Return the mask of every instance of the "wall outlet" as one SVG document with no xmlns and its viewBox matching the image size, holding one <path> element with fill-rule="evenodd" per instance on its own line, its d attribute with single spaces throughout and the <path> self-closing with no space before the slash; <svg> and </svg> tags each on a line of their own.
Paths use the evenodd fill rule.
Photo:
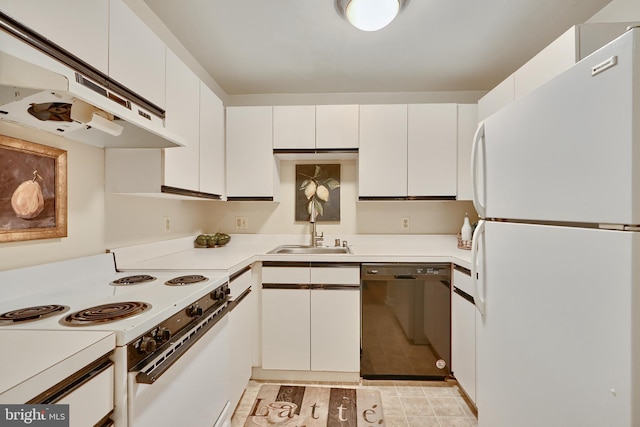
<svg viewBox="0 0 640 427">
<path fill-rule="evenodd" d="M 170 232 L 171 230 L 171 218 L 167 216 L 165 216 L 164 219 L 164 228 L 165 232 Z"/>
<path fill-rule="evenodd" d="M 409 218 L 401 218 L 401 225 L 402 229 L 409 229 Z"/>
<path fill-rule="evenodd" d="M 235 229 L 244 230 L 248 228 L 248 221 L 247 217 L 235 217 Z"/>
</svg>

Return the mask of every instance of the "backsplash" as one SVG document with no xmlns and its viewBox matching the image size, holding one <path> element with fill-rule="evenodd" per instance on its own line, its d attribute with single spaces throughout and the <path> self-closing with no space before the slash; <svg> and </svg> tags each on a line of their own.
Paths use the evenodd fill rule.
<svg viewBox="0 0 640 427">
<path fill-rule="evenodd" d="M 357 201 L 357 169 L 355 160 L 335 161 L 341 165 L 341 175 L 340 184 L 341 212 L 340 221 L 332 222 L 323 222 L 317 225 L 318 230 L 330 235 L 345 234 L 458 234 L 465 214 L 468 211 L 471 222 L 478 219 L 471 201 Z M 281 200 L 277 202 L 242 202 L 210 203 L 207 207 L 207 230 L 234 233 L 296 234 L 308 233 L 309 229 L 309 221 L 295 221 L 295 165 L 301 161 L 282 161 L 280 165 L 280 190 Z M 236 217 L 247 218 L 247 229 L 235 229 Z M 408 219 L 408 228 L 403 228 L 403 219 Z"/>
</svg>

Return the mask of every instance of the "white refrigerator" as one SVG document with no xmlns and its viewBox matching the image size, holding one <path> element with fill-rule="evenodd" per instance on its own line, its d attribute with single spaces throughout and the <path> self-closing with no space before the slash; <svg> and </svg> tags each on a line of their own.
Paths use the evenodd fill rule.
<svg viewBox="0 0 640 427">
<path fill-rule="evenodd" d="M 477 320 L 477 402 L 479 427 L 640 427 L 640 28 L 632 29 L 536 90 L 486 119 L 479 127 L 474 141 L 472 167 L 475 206 L 481 218 L 473 238 L 472 261 Z"/>
</svg>

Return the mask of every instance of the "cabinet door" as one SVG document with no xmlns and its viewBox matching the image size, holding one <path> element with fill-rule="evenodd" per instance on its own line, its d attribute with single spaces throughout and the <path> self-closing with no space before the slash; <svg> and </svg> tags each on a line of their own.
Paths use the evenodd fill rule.
<svg viewBox="0 0 640 427">
<path fill-rule="evenodd" d="M 291 289 L 262 289 L 262 369 L 299 370 L 310 370 L 310 290 L 291 286 Z"/>
<path fill-rule="evenodd" d="M 196 191 L 199 191 L 199 159 L 200 155 L 199 140 L 199 79 L 174 53 L 168 50 L 166 65 L 167 85 L 166 89 L 167 99 L 167 107 L 165 124 L 167 129 L 185 138 L 186 146 L 165 149 L 165 158 L 164 183 L 169 186 Z"/>
<path fill-rule="evenodd" d="M 0 0 L 0 9 L 7 14 L 102 72 L 108 75 L 109 45 L 109 0 L 94 0 L 90 1 L 78 0 L 31 0 L 27 1 L 11 0 Z"/>
<path fill-rule="evenodd" d="M 200 168 L 200 191 L 213 194 L 223 195 L 225 190 L 224 137 L 224 107 L 222 102 L 213 91 L 207 87 L 204 83 L 200 82 L 200 133 L 199 137 L 200 145 L 200 156 L 199 160 Z"/>
<path fill-rule="evenodd" d="M 514 101 L 515 97 L 514 79 L 514 75 L 512 74 L 490 91 L 478 100 L 478 122 L 482 121 L 491 115 Z"/>
<path fill-rule="evenodd" d="M 315 106 L 273 106 L 273 149 L 313 149 L 315 146 Z"/>
<path fill-rule="evenodd" d="M 334 290 L 330 289 L 311 290 L 311 371 L 327 371 L 358 372 L 360 368 L 360 296 L 359 287 Z"/>
<path fill-rule="evenodd" d="M 518 99 L 575 64 L 579 44 L 577 38 L 578 33 L 577 26 L 573 26 L 541 51 L 521 67 L 515 72 L 514 89 L 515 99 Z"/>
<path fill-rule="evenodd" d="M 470 399 L 475 403 L 476 399 L 476 317 L 474 304 L 469 301 L 454 291 L 452 298 L 452 311 L 451 315 L 452 329 L 451 347 L 452 357 L 451 361 L 453 374 Z"/>
<path fill-rule="evenodd" d="M 255 289 L 243 298 L 230 314 L 229 322 L 231 354 L 232 354 L 230 370 L 231 372 L 231 402 L 233 408 L 238 403 L 247 384 L 250 378 L 253 358 L 253 336 L 258 326 L 254 319 L 256 295 Z M 231 294 L 233 299 L 237 299 L 240 294 L 246 289 L 251 286 L 251 270 L 234 279 L 230 284 Z"/>
<path fill-rule="evenodd" d="M 132 11 L 126 6 L 122 0 L 110 0 L 109 39 L 109 76 L 146 99 L 162 108 L 165 106 L 165 45 L 159 37 Z"/>
<path fill-rule="evenodd" d="M 457 200 L 472 200 L 471 163 L 471 152 L 473 137 L 477 128 L 478 109 L 477 104 L 458 104 L 458 127 L 457 144 L 458 148 L 457 159 Z"/>
<path fill-rule="evenodd" d="M 359 142 L 359 105 L 316 105 L 316 148 L 329 149 L 337 148 L 341 149 L 358 148 Z"/>
<path fill-rule="evenodd" d="M 397 105 L 360 105 L 360 138 L 358 172 L 359 197 L 407 197 L 407 105 L 402 103 Z"/>
<path fill-rule="evenodd" d="M 408 196 L 455 196 L 457 191 L 457 104 L 410 104 L 408 108 L 408 146 L 407 151 L 408 175 L 407 190 Z"/>
<path fill-rule="evenodd" d="M 227 107 L 227 144 L 226 148 L 227 158 L 227 197 L 274 197 L 274 160 L 272 144 L 272 106 L 252 106 L 250 107 Z"/>
</svg>

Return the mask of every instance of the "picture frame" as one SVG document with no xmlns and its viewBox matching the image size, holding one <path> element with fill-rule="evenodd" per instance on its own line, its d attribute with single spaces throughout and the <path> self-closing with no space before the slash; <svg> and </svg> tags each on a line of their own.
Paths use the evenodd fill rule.
<svg viewBox="0 0 640 427">
<path fill-rule="evenodd" d="M 295 188 L 296 188 L 294 213 L 295 221 L 310 221 L 310 204 L 315 204 L 316 215 L 315 222 L 340 222 L 340 208 L 341 204 L 340 199 L 340 164 L 298 164 L 295 168 L 296 175 Z"/>
<path fill-rule="evenodd" d="M 10 242 L 67 237 L 67 152 L 64 150 L 2 135 L 0 135 L 0 242 Z"/>
</svg>

